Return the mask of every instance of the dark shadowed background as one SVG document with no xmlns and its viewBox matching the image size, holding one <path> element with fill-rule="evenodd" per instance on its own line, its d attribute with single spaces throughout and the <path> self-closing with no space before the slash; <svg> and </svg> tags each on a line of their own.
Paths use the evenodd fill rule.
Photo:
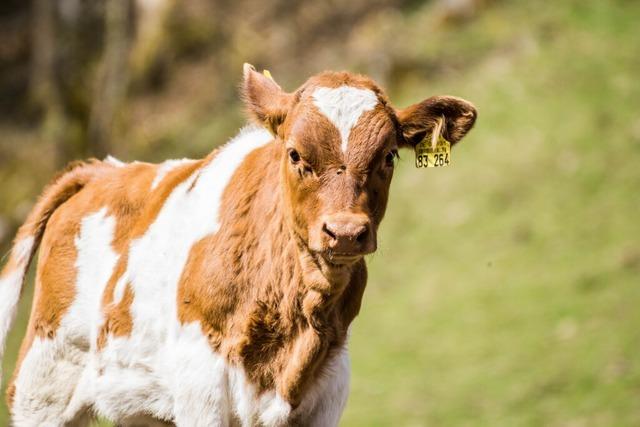
<svg viewBox="0 0 640 427">
<path fill-rule="evenodd" d="M 111 154 L 125 161 L 202 156 L 230 138 L 245 121 L 237 92 L 243 61 L 268 69 L 284 88 L 292 91 L 310 75 L 326 69 L 358 71 L 372 76 L 384 87 L 396 106 L 402 107 L 434 94 L 455 94 L 475 102 L 480 114 L 476 127 L 454 151 L 450 168 L 416 170 L 411 152 L 404 151 L 392 187 L 388 215 L 382 225 L 379 252 L 369 259 L 370 279 L 361 314 L 351 330 L 352 390 L 342 424 L 346 426 L 640 426 L 640 165 L 640 2 L 629 0 L 508 1 L 472 0 L 364 0 L 309 2 L 297 0 L 232 1 L 178 0 L 4 0 L 0 5 L 0 247 L 2 255 L 46 181 L 69 160 Z M 5 386 L 26 324 L 33 286 L 27 285 L 3 366 Z M 8 424 L 5 404 L 0 409 L 0 425 Z"/>
</svg>

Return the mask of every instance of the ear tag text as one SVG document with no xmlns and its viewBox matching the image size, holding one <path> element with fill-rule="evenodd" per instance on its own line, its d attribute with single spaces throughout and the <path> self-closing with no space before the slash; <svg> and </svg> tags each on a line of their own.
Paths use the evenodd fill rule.
<svg viewBox="0 0 640 427">
<path fill-rule="evenodd" d="M 443 167 L 449 165 L 451 161 L 451 144 L 441 134 L 434 146 L 431 136 L 429 136 L 416 145 L 415 148 L 416 159 L 415 164 L 417 168 Z"/>
</svg>

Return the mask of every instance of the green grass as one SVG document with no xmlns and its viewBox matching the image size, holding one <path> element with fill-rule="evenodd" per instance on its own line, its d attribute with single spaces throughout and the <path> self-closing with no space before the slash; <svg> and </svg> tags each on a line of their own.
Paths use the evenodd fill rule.
<svg viewBox="0 0 640 427">
<path fill-rule="evenodd" d="M 538 13 L 533 6 L 509 5 L 491 10 L 463 31 L 465 37 L 481 39 L 498 26 L 503 43 L 468 72 L 429 81 L 414 80 L 404 88 L 405 100 L 415 102 L 416 87 L 428 88 L 429 93 L 454 93 L 474 100 L 480 112 L 477 127 L 453 153 L 453 165 L 447 170 L 415 170 L 412 153 L 407 153 L 393 184 L 390 207 L 381 229 L 381 251 L 370 260 L 370 280 L 361 314 L 352 330 L 353 391 L 342 424 L 352 426 L 398 425 L 475 426 L 631 426 L 640 424 L 640 360 L 636 355 L 640 340 L 640 225 L 638 221 L 640 177 L 640 88 L 635 82 L 640 70 L 636 47 L 640 45 L 640 33 L 634 27 L 640 11 L 630 3 L 584 2 L 571 5 L 545 4 L 545 11 Z"/>
<path fill-rule="evenodd" d="M 480 113 L 477 126 L 453 153 L 453 165 L 443 170 L 415 170 L 412 153 L 405 151 L 392 187 L 390 206 L 381 230 L 379 252 L 370 259 L 370 278 L 361 313 L 351 330 L 352 390 L 342 425 L 349 426 L 640 426 L 640 226 L 639 215 L 640 162 L 640 56 L 639 5 L 634 2 L 592 0 L 560 2 L 499 2 L 462 27 L 429 34 L 414 47 L 416 55 L 469 58 L 470 64 L 434 76 L 408 75 L 391 95 L 398 105 L 417 101 L 424 95 L 450 93 L 475 101 Z M 10 372 L 23 328 L 17 327 L 10 339 L 3 372 Z M 25 293 L 18 324 L 24 326 L 31 295 Z M 419 12 L 407 22 L 420 29 Z M 0 424 L 6 424 L 6 407 L 0 407 Z"/>
</svg>

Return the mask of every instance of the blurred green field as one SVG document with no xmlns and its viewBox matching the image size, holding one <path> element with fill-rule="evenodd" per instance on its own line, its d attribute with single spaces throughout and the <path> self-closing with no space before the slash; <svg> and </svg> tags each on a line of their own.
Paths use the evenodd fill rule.
<svg viewBox="0 0 640 427">
<path fill-rule="evenodd" d="M 417 171 L 413 165 L 413 153 L 404 151 L 392 186 L 390 206 L 379 236 L 379 251 L 369 259 L 370 277 L 362 309 L 351 330 L 352 390 L 341 426 L 640 426 L 640 333 L 640 114 L 640 2 L 591 0 L 559 2 L 499 2 L 454 34 L 444 32 L 416 42 L 416 49 L 429 57 L 467 56 L 474 64 L 459 71 L 442 71 L 427 79 L 409 75 L 390 95 L 396 105 L 405 105 L 431 94 L 455 94 L 473 101 L 480 111 L 476 127 L 454 152 L 452 167 Z M 18 324 L 10 338 L 3 368 L 6 377 L 11 370 L 26 321 L 31 297 L 31 284 L 22 300 Z M 416 13 L 414 26 L 404 30 L 406 36 L 425 19 Z M 7 425 L 6 406 L 0 407 L 0 425 Z"/>
<path fill-rule="evenodd" d="M 352 331 L 353 389 L 343 425 L 528 426 L 640 426 L 640 221 L 640 167 L 640 109 L 638 3 L 587 2 L 569 7 L 546 3 L 545 7 L 513 5 L 484 16 L 460 37 L 480 43 L 486 38 L 503 37 L 526 46 L 518 55 L 490 58 L 468 73 L 429 83 L 429 92 L 460 94 L 476 102 L 479 112 L 478 126 L 453 154 L 453 166 L 445 170 L 415 170 L 408 152 L 393 185 L 390 208 L 382 230 L 380 251 L 371 261 L 371 274 L 363 309 Z M 403 96 L 408 100 L 421 92 L 407 85 Z"/>
</svg>

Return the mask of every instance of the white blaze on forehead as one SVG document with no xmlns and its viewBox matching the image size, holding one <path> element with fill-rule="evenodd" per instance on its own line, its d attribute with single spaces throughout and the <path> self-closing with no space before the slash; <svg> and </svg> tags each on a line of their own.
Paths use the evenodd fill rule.
<svg viewBox="0 0 640 427">
<path fill-rule="evenodd" d="M 340 134 L 342 143 L 341 145 L 342 151 L 346 153 L 348 146 L 348 142 L 351 129 L 356 125 L 361 115 L 365 112 L 374 109 L 378 103 L 378 99 L 374 92 L 368 89 L 363 89 L 344 85 L 337 88 L 331 88 L 321 87 L 315 90 L 313 94 L 314 103 L 319 110 L 331 121 L 338 130 Z"/>
</svg>

